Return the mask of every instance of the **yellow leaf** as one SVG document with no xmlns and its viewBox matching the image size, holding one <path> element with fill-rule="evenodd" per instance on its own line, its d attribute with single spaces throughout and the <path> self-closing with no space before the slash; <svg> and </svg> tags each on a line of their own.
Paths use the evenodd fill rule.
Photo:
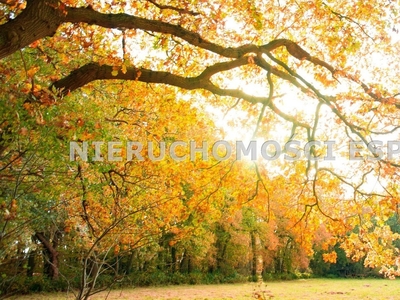
<svg viewBox="0 0 400 300">
<path fill-rule="evenodd" d="M 115 66 L 113 67 L 113 71 L 111 72 L 112 76 L 117 76 L 118 75 L 118 71 L 119 67 Z"/>
<path fill-rule="evenodd" d="M 127 69 L 126 65 L 122 65 L 121 70 L 123 74 L 126 74 L 127 70 Z"/>
<path fill-rule="evenodd" d="M 34 74 L 39 70 L 39 67 L 33 67 L 31 68 L 26 72 L 28 77 L 31 78 L 33 78 Z"/>
<path fill-rule="evenodd" d="M 336 263 L 337 257 L 337 253 L 334 251 L 333 251 L 329 253 L 324 253 L 323 255 L 323 259 L 325 262 L 332 263 Z"/>
</svg>

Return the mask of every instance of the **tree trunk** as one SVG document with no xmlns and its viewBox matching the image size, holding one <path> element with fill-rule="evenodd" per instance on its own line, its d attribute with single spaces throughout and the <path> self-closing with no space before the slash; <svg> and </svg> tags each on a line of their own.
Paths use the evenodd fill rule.
<svg viewBox="0 0 400 300">
<path fill-rule="evenodd" d="M 185 273 L 190 274 L 192 270 L 191 261 L 190 255 L 188 255 L 188 251 L 185 249 L 182 260 L 181 260 L 179 269 L 181 273 Z"/>
<path fill-rule="evenodd" d="M 35 262 L 36 252 L 34 249 L 32 252 L 32 249 L 29 253 L 28 257 L 27 270 L 27 277 L 32 277 L 34 272 L 34 269 L 36 264 Z"/>
<path fill-rule="evenodd" d="M 127 276 L 128 275 L 130 274 L 132 270 L 132 266 L 135 254 L 135 250 L 131 250 L 133 251 L 129 254 L 127 261 L 127 262 L 124 268 L 124 272 Z"/>
<path fill-rule="evenodd" d="M 59 254 L 57 250 L 56 249 L 58 242 L 57 244 L 56 238 L 53 242 L 53 244 L 45 237 L 43 233 L 36 233 L 35 236 L 42 244 L 46 252 L 48 253 L 49 257 L 50 268 L 49 271 L 49 275 L 51 279 L 58 279 L 59 277 L 59 270 L 58 265 L 59 263 L 58 258 Z"/>
<path fill-rule="evenodd" d="M 251 231 L 250 234 L 251 241 L 252 257 L 252 266 L 251 273 L 254 279 L 256 275 L 257 277 L 257 250 L 256 239 L 256 235 L 254 231 Z"/>
<path fill-rule="evenodd" d="M 188 274 L 192 273 L 192 269 L 193 269 L 192 265 L 192 261 L 191 256 L 188 256 L 187 264 L 188 268 L 187 266 L 187 272 Z"/>
<path fill-rule="evenodd" d="M 27 46 L 35 41 L 45 37 L 54 35 L 57 29 L 64 19 L 64 15 L 63 6 L 59 0 L 28 0 L 26 8 L 14 19 L 0 26 L 0 59 L 1 59 Z"/>
<path fill-rule="evenodd" d="M 119 275 L 120 269 L 120 261 L 121 257 L 118 255 L 116 255 L 116 259 L 115 264 L 114 271 L 116 275 Z"/>
<path fill-rule="evenodd" d="M 228 240 L 224 240 L 222 243 L 221 249 L 219 250 L 222 250 L 218 252 L 216 260 L 216 269 L 219 271 L 221 271 L 223 267 L 223 264 L 225 260 L 225 256 L 228 243 Z"/>
<path fill-rule="evenodd" d="M 177 260 L 176 248 L 173 245 L 170 249 L 171 257 L 171 273 L 175 273 L 176 270 Z"/>
</svg>

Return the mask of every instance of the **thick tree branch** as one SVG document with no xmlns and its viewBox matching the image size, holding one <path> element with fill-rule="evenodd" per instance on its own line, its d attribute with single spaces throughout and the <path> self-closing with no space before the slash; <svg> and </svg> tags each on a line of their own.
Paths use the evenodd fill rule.
<svg viewBox="0 0 400 300">
<path fill-rule="evenodd" d="M 306 88 L 297 81 L 296 77 L 292 76 L 292 75 L 282 71 L 272 66 L 259 55 L 255 58 L 255 62 L 258 66 L 262 68 L 268 72 L 270 72 L 280 78 L 286 80 L 301 90 L 305 94 L 309 93 L 308 89 Z"/>
<path fill-rule="evenodd" d="M 106 28 L 114 28 L 137 29 L 168 34 L 181 38 L 192 45 L 212 52 L 228 58 L 238 58 L 249 53 L 267 53 L 282 46 L 286 47 L 287 51 L 294 57 L 300 60 L 306 59 L 315 64 L 326 68 L 333 73 L 335 71 L 334 68 L 325 62 L 313 57 L 296 43 L 287 39 L 277 39 L 269 43 L 262 46 L 257 46 L 253 44 L 248 44 L 233 48 L 231 47 L 224 47 L 206 40 L 201 37 L 198 33 L 190 31 L 180 26 L 156 20 L 150 20 L 122 13 L 120 14 L 105 14 L 97 12 L 90 8 L 67 8 L 67 15 L 64 21 L 75 23 L 83 22 L 84 23 L 97 25 Z"/>
<path fill-rule="evenodd" d="M 197 33 L 188 30 L 180 26 L 156 20 L 151 20 L 123 13 L 117 14 L 104 14 L 96 11 L 91 8 L 78 8 L 66 7 L 58 0 L 38 0 L 36 1 L 28 2 L 26 9 L 16 18 L 5 24 L 0 26 L 0 59 L 7 56 L 39 39 L 53 35 L 56 31 L 59 25 L 66 22 L 77 23 L 84 23 L 96 25 L 106 28 L 140 29 L 142 30 L 170 34 L 180 38 L 192 45 L 212 52 L 228 58 L 239 58 L 249 53 L 268 53 L 277 48 L 284 46 L 290 54 L 300 60 L 306 59 L 317 65 L 327 68 L 333 73 L 335 69 L 328 64 L 316 58 L 314 58 L 307 52 L 294 42 L 286 39 L 278 39 L 262 46 L 257 46 L 252 44 L 248 44 L 233 48 L 219 45 L 206 40 Z"/>
<path fill-rule="evenodd" d="M 159 71 L 154 71 L 142 68 L 140 69 L 132 67 L 127 69 L 125 73 L 119 71 L 115 77 L 112 73 L 116 67 L 105 65 L 100 65 L 97 63 L 90 63 L 74 71 L 66 77 L 52 84 L 52 86 L 59 91 L 61 95 L 65 95 L 95 80 L 134 80 L 147 83 L 156 83 L 165 84 L 178 87 L 189 90 L 200 89 L 204 89 L 221 96 L 229 96 L 243 99 L 251 103 L 264 103 L 268 101 L 268 97 L 258 97 L 249 95 L 237 89 L 223 89 L 216 86 L 208 79 L 219 70 L 229 70 L 228 66 L 233 67 L 247 64 L 247 58 L 243 58 L 232 62 L 222 63 L 212 66 L 207 69 L 197 77 L 184 77 L 167 72 Z"/>
<path fill-rule="evenodd" d="M 226 47 L 216 44 L 206 40 L 197 33 L 188 30 L 180 26 L 169 23 L 156 20 L 151 20 L 123 13 L 117 14 L 106 14 L 95 11 L 91 7 L 81 8 L 66 7 L 58 0 L 37 0 L 35 1 L 28 1 L 26 9 L 14 19 L 7 23 L 0 26 L 0 59 L 30 44 L 36 40 L 53 35 L 56 31 L 59 25 L 66 22 L 77 23 L 84 23 L 96 25 L 106 28 L 114 28 L 137 29 L 168 34 L 181 38 L 193 46 L 208 50 L 225 57 L 234 58 L 239 58 L 248 53 L 268 53 L 277 48 L 284 46 L 290 54 L 300 60 L 306 59 L 315 64 L 326 68 L 333 73 L 335 69 L 325 62 L 313 57 L 306 51 L 294 42 L 286 39 L 278 39 L 262 46 L 258 46 L 251 44 L 247 44 L 236 48 Z M 154 0 L 149 2 L 159 6 Z M 172 9 L 173 7 L 165 7 L 163 6 L 159 8 L 167 8 Z"/>
<path fill-rule="evenodd" d="M 27 7 L 14 19 L 0 26 L 0 59 L 12 54 L 35 41 L 54 34 L 59 26 L 63 21 L 64 12 L 58 0 L 38 0 L 36 1 L 27 1 Z"/>
<path fill-rule="evenodd" d="M 197 47 L 202 48 L 229 58 L 238 58 L 249 52 L 257 52 L 257 46 L 250 44 L 235 48 L 224 47 L 208 41 L 201 37 L 198 33 L 190 31 L 180 26 L 169 23 L 156 20 L 151 20 L 123 13 L 117 14 L 104 14 L 96 11 L 90 8 L 67 8 L 67 15 L 65 19 L 66 22 L 77 23 L 81 22 L 100 26 L 104 28 L 115 28 L 136 29 L 173 35 L 180 38 Z"/>
<path fill-rule="evenodd" d="M 216 63 L 213 65 L 206 67 L 206 69 L 197 77 L 200 79 L 209 79 L 214 75 L 221 72 L 231 70 L 231 69 L 246 65 L 250 62 L 248 57 L 241 57 L 241 58 L 234 60 L 226 62 Z"/>
</svg>

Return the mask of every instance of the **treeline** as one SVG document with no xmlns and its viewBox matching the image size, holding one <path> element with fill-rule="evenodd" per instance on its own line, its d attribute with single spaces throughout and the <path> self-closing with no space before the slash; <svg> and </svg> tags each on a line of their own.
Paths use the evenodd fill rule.
<svg viewBox="0 0 400 300">
<path fill-rule="evenodd" d="M 334 246 L 337 257 L 336 263 L 325 262 L 322 255 L 328 251 L 322 250 L 320 236 L 316 236 L 313 256 L 308 257 L 294 237 L 289 232 L 281 231 L 276 222 L 257 222 L 255 210 L 247 208 L 239 211 L 231 222 L 226 222 L 223 215 L 220 221 L 212 223 L 205 222 L 189 235 L 177 241 L 176 234 L 169 232 L 154 238 L 152 242 L 137 248 L 129 248 L 123 245 L 115 247 L 110 251 L 89 256 L 74 247 L 74 233 L 51 230 L 33 235 L 31 240 L 24 243 L 16 241 L 12 251 L 2 258 L 0 266 L 1 282 L 0 286 L 1 290 L 0 298 L 17 293 L 24 293 L 44 291 L 57 291 L 78 290 L 82 288 L 82 269 L 89 282 L 94 276 L 97 289 L 117 287 L 149 286 L 173 284 L 195 284 L 228 283 L 263 280 L 284 280 L 314 277 L 355 277 L 380 276 L 377 271 L 363 266 L 363 260 L 354 263 L 339 245 Z M 392 226 L 396 227 L 395 219 L 391 219 Z"/>
</svg>

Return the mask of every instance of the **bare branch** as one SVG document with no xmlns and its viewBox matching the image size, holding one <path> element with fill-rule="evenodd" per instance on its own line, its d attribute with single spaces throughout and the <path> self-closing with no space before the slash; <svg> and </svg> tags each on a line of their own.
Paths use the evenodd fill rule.
<svg viewBox="0 0 400 300">
<path fill-rule="evenodd" d="M 158 8 L 162 10 L 167 9 L 175 11 L 181 14 L 186 14 L 194 16 L 200 15 L 200 13 L 197 13 L 186 9 L 178 8 L 173 6 L 167 5 L 162 5 L 157 3 L 156 1 L 152 0 L 146 0 L 151 3 Z"/>
<path fill-rule="evenodd" d="M 352 23 L 357 25 L 365 35 L 373 41 L 375 40 L 367 33 L 362 25 L 358 22 L 351 18 L 347 16 L 334 11 L 330 8 L 329 7 L 326 3 L 323 2 L 323 6 L 324 5 L 328 8 L 331 13 L 337 16 L 340 20 L 344 19 L 347 20 Z"/>
</svg>

